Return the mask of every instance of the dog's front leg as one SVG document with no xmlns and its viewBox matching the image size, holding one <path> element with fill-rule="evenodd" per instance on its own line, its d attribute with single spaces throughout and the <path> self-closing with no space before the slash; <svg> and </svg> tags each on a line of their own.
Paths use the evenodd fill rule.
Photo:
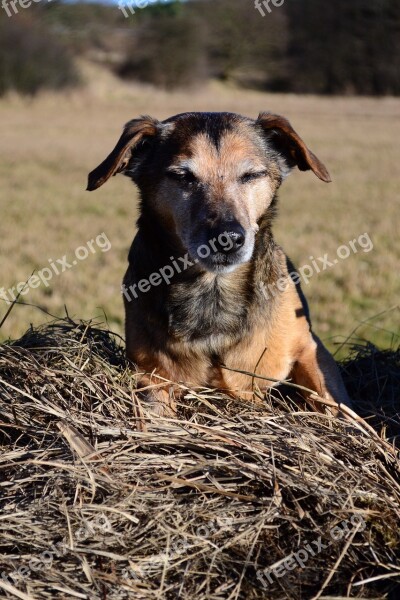
<svg viewBox="0 0 400 600">
<path fill-rule="evenodd" d="M 316 392 L 316 396 L 311 393 L 303 392 L 306 400 L 313 408 L 319 412 L 324 412 L 323 404 L 317 401 L 317 397 L 340 404 L 352 408 L 352 403 L 347 393 L 338 368 L 332 356 L 324 346 L 317 336 L 310 334 L 310 342 L 305 346 L 293 367 L 291 375 L 294 383 Z M 332 407 L 329 412 L 337 417 L 339 413 L 339 408 Z"/>
</svg>

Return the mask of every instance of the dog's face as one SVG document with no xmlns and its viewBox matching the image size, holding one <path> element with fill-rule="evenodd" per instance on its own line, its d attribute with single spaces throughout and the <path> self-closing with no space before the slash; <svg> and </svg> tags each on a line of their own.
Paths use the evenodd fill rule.
<svg viewBox="0 0 400 600">
<path fill-rule="evenodd" d="M 140 188 L 144 205 L 168 230 L 178 237 L 182 246 L 205 270 L 213 272 L 228 272 L 252 258 L 258 223 L 268 208 L 280 184 L 292 167 L 297 166 L 303 170 L 312 169 L 321 180 L 329 181 L 329 173 L 294 131 L 286 119 L 267 113 L 261 114 L 256 121 L 232 113 L 186 113 L 161 122 L 146 117 L 129 122 L 115 148 L 103 163 L 89 175 L 89 190 L 95 189 L 104 183 L 111 175 L 122 172 L 131 177 Z"/>
</svg>

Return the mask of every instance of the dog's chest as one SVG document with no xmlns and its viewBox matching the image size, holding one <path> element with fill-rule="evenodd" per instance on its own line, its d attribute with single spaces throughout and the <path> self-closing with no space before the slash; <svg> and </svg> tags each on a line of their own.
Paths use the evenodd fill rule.
<svg viewBox="0 0 400 600">
<path fill-rule="evenodd" d="M 206 277 L 187 282 L 177 283 L 171 287 L 167 303 L 168 323 L 169 335 L 188 341 L 202 340 L 225 336 L 229 341 L 234 342 L 247 330 L 248 324 L 249 301 L 248 292 L 241 287 L 239 281 L 232 278 L 217 277 L 209 278 Z"/>
</svg>

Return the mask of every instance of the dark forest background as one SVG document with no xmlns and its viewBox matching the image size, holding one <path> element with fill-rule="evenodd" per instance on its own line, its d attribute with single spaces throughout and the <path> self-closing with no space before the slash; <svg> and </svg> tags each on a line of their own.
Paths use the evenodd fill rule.
<svg viewBox="0 0 400 600">
<path fill-rule="evenodd" d="M 210 78 L 223 80 L 242 87 L 281 92 L 355 95 L 400 95 L 400 0 L 286 0 L 280 8 L 271 5 L 272 11 L 263 17 L 255 7 L 253 0 L 194 0 L 184 3 L 176 1 L 139 9 L 133 1 L 134 15 L 125 4 L 125 15 L 116 5 L 90 4 L 65 4 L 55 0 L 18 8 L 18 14 L 7 15 L 3 8 L 0 13 L 0 95 L 12 89 L 25 94 L 34 94 L 44 88 L 56 89 L 83 84 L 76 63 L 78 57 L 100 63 L 123 78 L 146 82 L 168 89 L 198 85 Z"/>
</svg>

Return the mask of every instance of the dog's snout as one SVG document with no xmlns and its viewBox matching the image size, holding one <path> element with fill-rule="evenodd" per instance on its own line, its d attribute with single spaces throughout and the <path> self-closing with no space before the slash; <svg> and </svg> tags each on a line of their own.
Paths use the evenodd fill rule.
<svg viewBox="0 0 400 600">
<path fill-rule="evenodd" d="M 227 223 L 221 224 L 215 232 L 215 240 L 218 251 L 226 253 L 233 253 L 239 250 L 244 245 L 246 236 L 244 228 L 238 223 Z"/>
</svg>

